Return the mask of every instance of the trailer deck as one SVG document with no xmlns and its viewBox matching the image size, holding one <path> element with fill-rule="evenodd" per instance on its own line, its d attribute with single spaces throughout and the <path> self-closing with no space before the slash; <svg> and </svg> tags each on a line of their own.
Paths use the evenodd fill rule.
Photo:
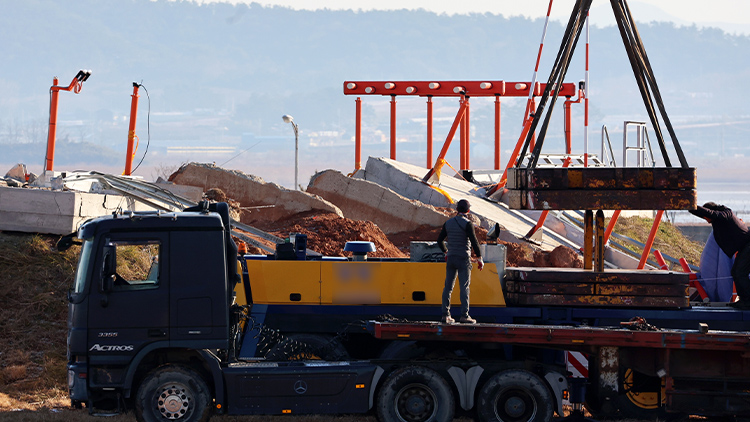
<svg viewBox="0 0 750 422">
<path fill-rule="evenodd" d="M 570 350 L 589 351 L 594 348 L 603 347 L 626 347 L 695 350 L 717 350 L 747 352 L 750 360 L 750 332 L 735 332 L 711 330 L 705 333 L 695 330 L 665 330 L 645 331 L 622 328 L 577 326 L 573 327 L 546 325 L 504 324 L 446 324 L 431 322 L 417 322 L 399 323 L 370 321 L 367 325 L 368 331 L 377 338 L 394 340 L 465 341 L 495 343 L 508 343 L 559 348 Z"/>
<path fill-rule="evenodd" d="M 616 380 L 628 377 L 627 371 L 636 371 L 662 380 L 661 392 L 668 412 L 714 416 L 730 414 L 741 415 L 750 413 L 750 331 L 710 331 L 705 324 L 703 330 L 653 330 L 645 323 L 630 324 L 636 329 L 613 327 L 568 327 L 540 325 L 496 324 L 465 325 L 461 324 L 368 322 L 367 329 L 376 338 L 383 339 L 421 341 L 459 341 L 510 344 L 584 352 L 596 357 L 588 384 L 596 386 L 597 395 L 586 399 L 600 403 L 615 402 L 624 395 L 639 395 L 634 380 L 627 384 Z"/>
</svg>

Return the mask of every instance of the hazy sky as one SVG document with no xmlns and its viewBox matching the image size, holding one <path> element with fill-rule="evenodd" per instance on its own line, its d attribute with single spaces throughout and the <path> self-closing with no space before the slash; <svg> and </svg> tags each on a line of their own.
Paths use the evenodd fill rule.
<svg viewBox="0 0 750 422">
<path fill-rule="evenodd" d="M 249 3 L 253 1 L 265 5 L 278 5 L 301 9 L 313 10 L 322 8 L 337 9 L 360 9 L 364 10 L 413 9 L 421 8 L 439 13 L 482 13 L 487 12 L 509 16 L 544 17 L 550 0 L 464 0 L 460 1 L 410 0 L 197 0 L 203 2 L 224 1 Z M 750 0 L 632 0 L 628 2 L 635 18 L 640 21 L 670 21 L 682 25 L 696 24 L 700 26 L 717 26 L 727 31 L 750 34 Z M 591 21 L 600 25 L 613 23 L 611 9 L 607 0 L 593 0 Z M 567 20 L 574 4 L 575 0 L 554 0 L 552 10 L 552 17 L 561 20 Z"/>
</svg>

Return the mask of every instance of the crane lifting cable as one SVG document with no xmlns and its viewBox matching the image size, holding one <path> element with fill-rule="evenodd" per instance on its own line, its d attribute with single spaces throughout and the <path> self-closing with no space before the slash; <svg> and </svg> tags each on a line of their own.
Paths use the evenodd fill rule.
<svg viewBox="0 0 750 422">
<path fill-rule="evenodd" d="M 682 167 L 687 169 L 688 165 L 664 106 L 658 86 L 644 46 L 629 8 L 625 0 L 610 0 L 622 39 L 630 61 L 642 98 L 656 135 L 666 166 L 671 166 L 659 121 L 654 109 L 654 100 L 658 107 L 663 121 L 670 135 L 676 153 Z"/>
<path fill-rule="evenodd" d="M 656 108 L 658 107 L 661 117 L 670 135 L 676 153 L 683 168 L 689 168 L 668 116 L 652 69 L 626 0 L 610 0 L 625 48 L 648 115 L 657 137 L 666 167 L 672 167 L 668 154 Z M 554 107 L 559 94 L 559 89 L 567 73 L 573 53 L 584 27 L 588 15 L 592 0 L 577 0 L 565 30 L 562 42 L 550 74 L 545 90 L 540 99 L 516 166 L 521 167 L 540 121 L 542 122 L 533 150 L 528 158 L 527 167 L 534 168 L 539 158 Z"/>
<path fill-rule="evenodd" d="M 537 138 L 535 146 L 529 161 L 528 167 L 535 167 L 542 147 L 555 103 L 559 94 L 559 89 L 567 73 L 568 68 L 571 61 L 572 55 L 585 23 L 592 0 L 577 0 L 565 31 L 561 45 L 556 58 L 545 89 L 541 97 L 529 131 L 527 135 L 523 148 L 519 157 L 525 157 L 539 122 L 544 114 L 544 121 Z M 552 98 L 548 110 L 547 105 L 551 94 Z M 522 164 L 522 159 L 518 160 L 518 166 Z"/>
</svg>

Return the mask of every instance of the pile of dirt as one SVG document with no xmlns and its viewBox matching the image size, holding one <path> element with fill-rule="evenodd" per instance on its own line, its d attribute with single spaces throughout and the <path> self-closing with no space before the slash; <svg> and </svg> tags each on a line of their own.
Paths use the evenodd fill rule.
<svg viewBox="0 0 750 422">
<path fill-rule="evenodd" d="M 369 221 L 361 221 L 344 218 L 332 213 L 302 213 L 302 214 L 270 223 L 263 224 L 260 228 L 282 238 L 288 237 L 292 233 L 298 233 L 307 235 L 308 248 L 329 256 L 348 256 L 352 254 L 343 250 L 347 241 L 370 241 L 375 244 L 376 252 L 367 255 L 375 257 L 404 257 L 408 256 L 396 247 L 380 229 L 377 225 Z"/>
<path fill-rule="evenodd" d="M 564 246 L 559 246 L 552 251 L 546 252 L 528 243 L 512 243 L 499 241 L 506 246 L 506 266 L 513 267 L 547 267 L 570 268 L 583 268 L 583 261 L 579 253 L 572 249 Z M 442 228 L 423 225 L 413 230 L 388 235 L 386 240 L 379 238 L 384 244 L 390 243 L 393 247 L 398 249 L 401 253 L 392 255 L 380 254 L 372 256 L 389 256 L 393 257 L 408 256 L 410 249 L 410 242 L 415 241 L 436 241 Z M 479 244 L 486 243 L 487 230 L 476 226 L 475 231 Z M 296 226 L 303 226 L 310 222 L 314 222 L 316 218 L 308 216 L 298 222 Z M 317 242 L 318 244 L 333 245 L 337 244 L 337 238 L 330 238 Z M 330 234 L 336 235 L 338 230 L 330 230 L 320 234 L 323 237 Z M 378 228 L 371 223 L 367 222 L 368 230 L 373 226 L 377 233 L 383 234 Z M 383 250 L 393 250 L 389 247 L 384 247 Z M 336 251 L 335 247 L 326 249 Z M 341 251 L 333 255 L 342 255 Z M 320 253 L 329 254 L 319 249 Z M 361 236 L 369 236 L 366 232 Z M 317 250 L 312 246 L 308 245 L 313 249 Z M 378 246 L 379 252 L 382 248 Z"/>
<path fill-rule="evenodd" d="M 400 250 L 408 254 L 410 249 L 410 243 L 413 241 L 436 241 L 441 230 L 441 227 L 434 227 L 427 225 L 421 225 L 411 231 L 407 231 L 395 233 L 388 236 L 389 240 Z M 485 232 L 485 238 L 486 236 L 486 230 Z"/>
<path fill-rule="evenodd" d="M 410 249 L 410 243 L 413 241 L 436 241 L 442 228 L 440 227 L 434 227 L 426 225 L 422 225 L 413 230 L 401 232 L 388 235 L 388 237 L 395 246 L 402 251 L 408 253 Z M 486 243 L 487 230 L 481 227 L 475 227 L 475 233 L 479 243 Z"/>
<path fill-rule="evenodd" d="M 423 225 L 413 230 L 386 235 L 372 222 L 355 220 L 339 217 L 335 214 L 308 212 L 295 217 L 261 225 L 257 227 L 285 239 L 292 233 L 300 233 L 308 235 L 308 248 L 329 256 L 350 256 L 351 254 L 342 250 L 347 241 L 367 240 L 375 243 L 377 252 L 368 255 L 375 257 L 409 257 L 410 243 L 414 241 L 436 241 L 442 228 Z M 544 267 L 583 268 L 583 261 L 579 254 L 571 248 L 560 246 L 549 252 L 543 251 L 533 245 L 522 243 L 517 243 L 498 242 L 506 246 L 507 255 L 506 266 L 515 267 Z M 479 243 L 486 243 L 487 229 L 476 227 L 475 232 Z M 248 253 L 264 253 L 251 247 Z"/>
</svg>

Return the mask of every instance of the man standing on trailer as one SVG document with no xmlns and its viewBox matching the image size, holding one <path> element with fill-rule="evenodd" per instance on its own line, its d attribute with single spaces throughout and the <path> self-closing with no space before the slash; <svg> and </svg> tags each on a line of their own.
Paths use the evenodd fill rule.
<svg viewBox="0 0 750 422">
<path fill-rule="evenodd" d="M 729 306 L 739 309 L 750 310 L 750 232 L 747 227 L 728 207 L 711 202 L 707 202 L 702 206 L 698 206 L 696 210 L 690 210 L 689 212 L 704 219 L 712 225 L 715 240 L 718 245 L 730 258 L 737 253 L 731 272 L 739 298 L 738 302 L 732 302 Z"/>
<path fill-rule="evenodd" d="M 470 272 L 472 267 L 471 254 L 472 248 L 478 259 L 478 267 L 481 271 L 484 265 L 472 222 L 467 218 L 470 210 L 469 200 L 462 199 L 457 204 L 458 214 L 445 222 L 439 235 L 437 241 L 439 247 L 446 255 L 446 276 L 442 299 L 442 322 L 447 323 L 455 322 L 450 313 L 450 301 L 456 277 L 458 276 L 460 292 L 461 314 L 459 321 L 463 323 L 473 324 L 477 321 L 469 316 L 469 298 Z M 447 238 L 447 250 L 444 242 Z"/>
</svg>

